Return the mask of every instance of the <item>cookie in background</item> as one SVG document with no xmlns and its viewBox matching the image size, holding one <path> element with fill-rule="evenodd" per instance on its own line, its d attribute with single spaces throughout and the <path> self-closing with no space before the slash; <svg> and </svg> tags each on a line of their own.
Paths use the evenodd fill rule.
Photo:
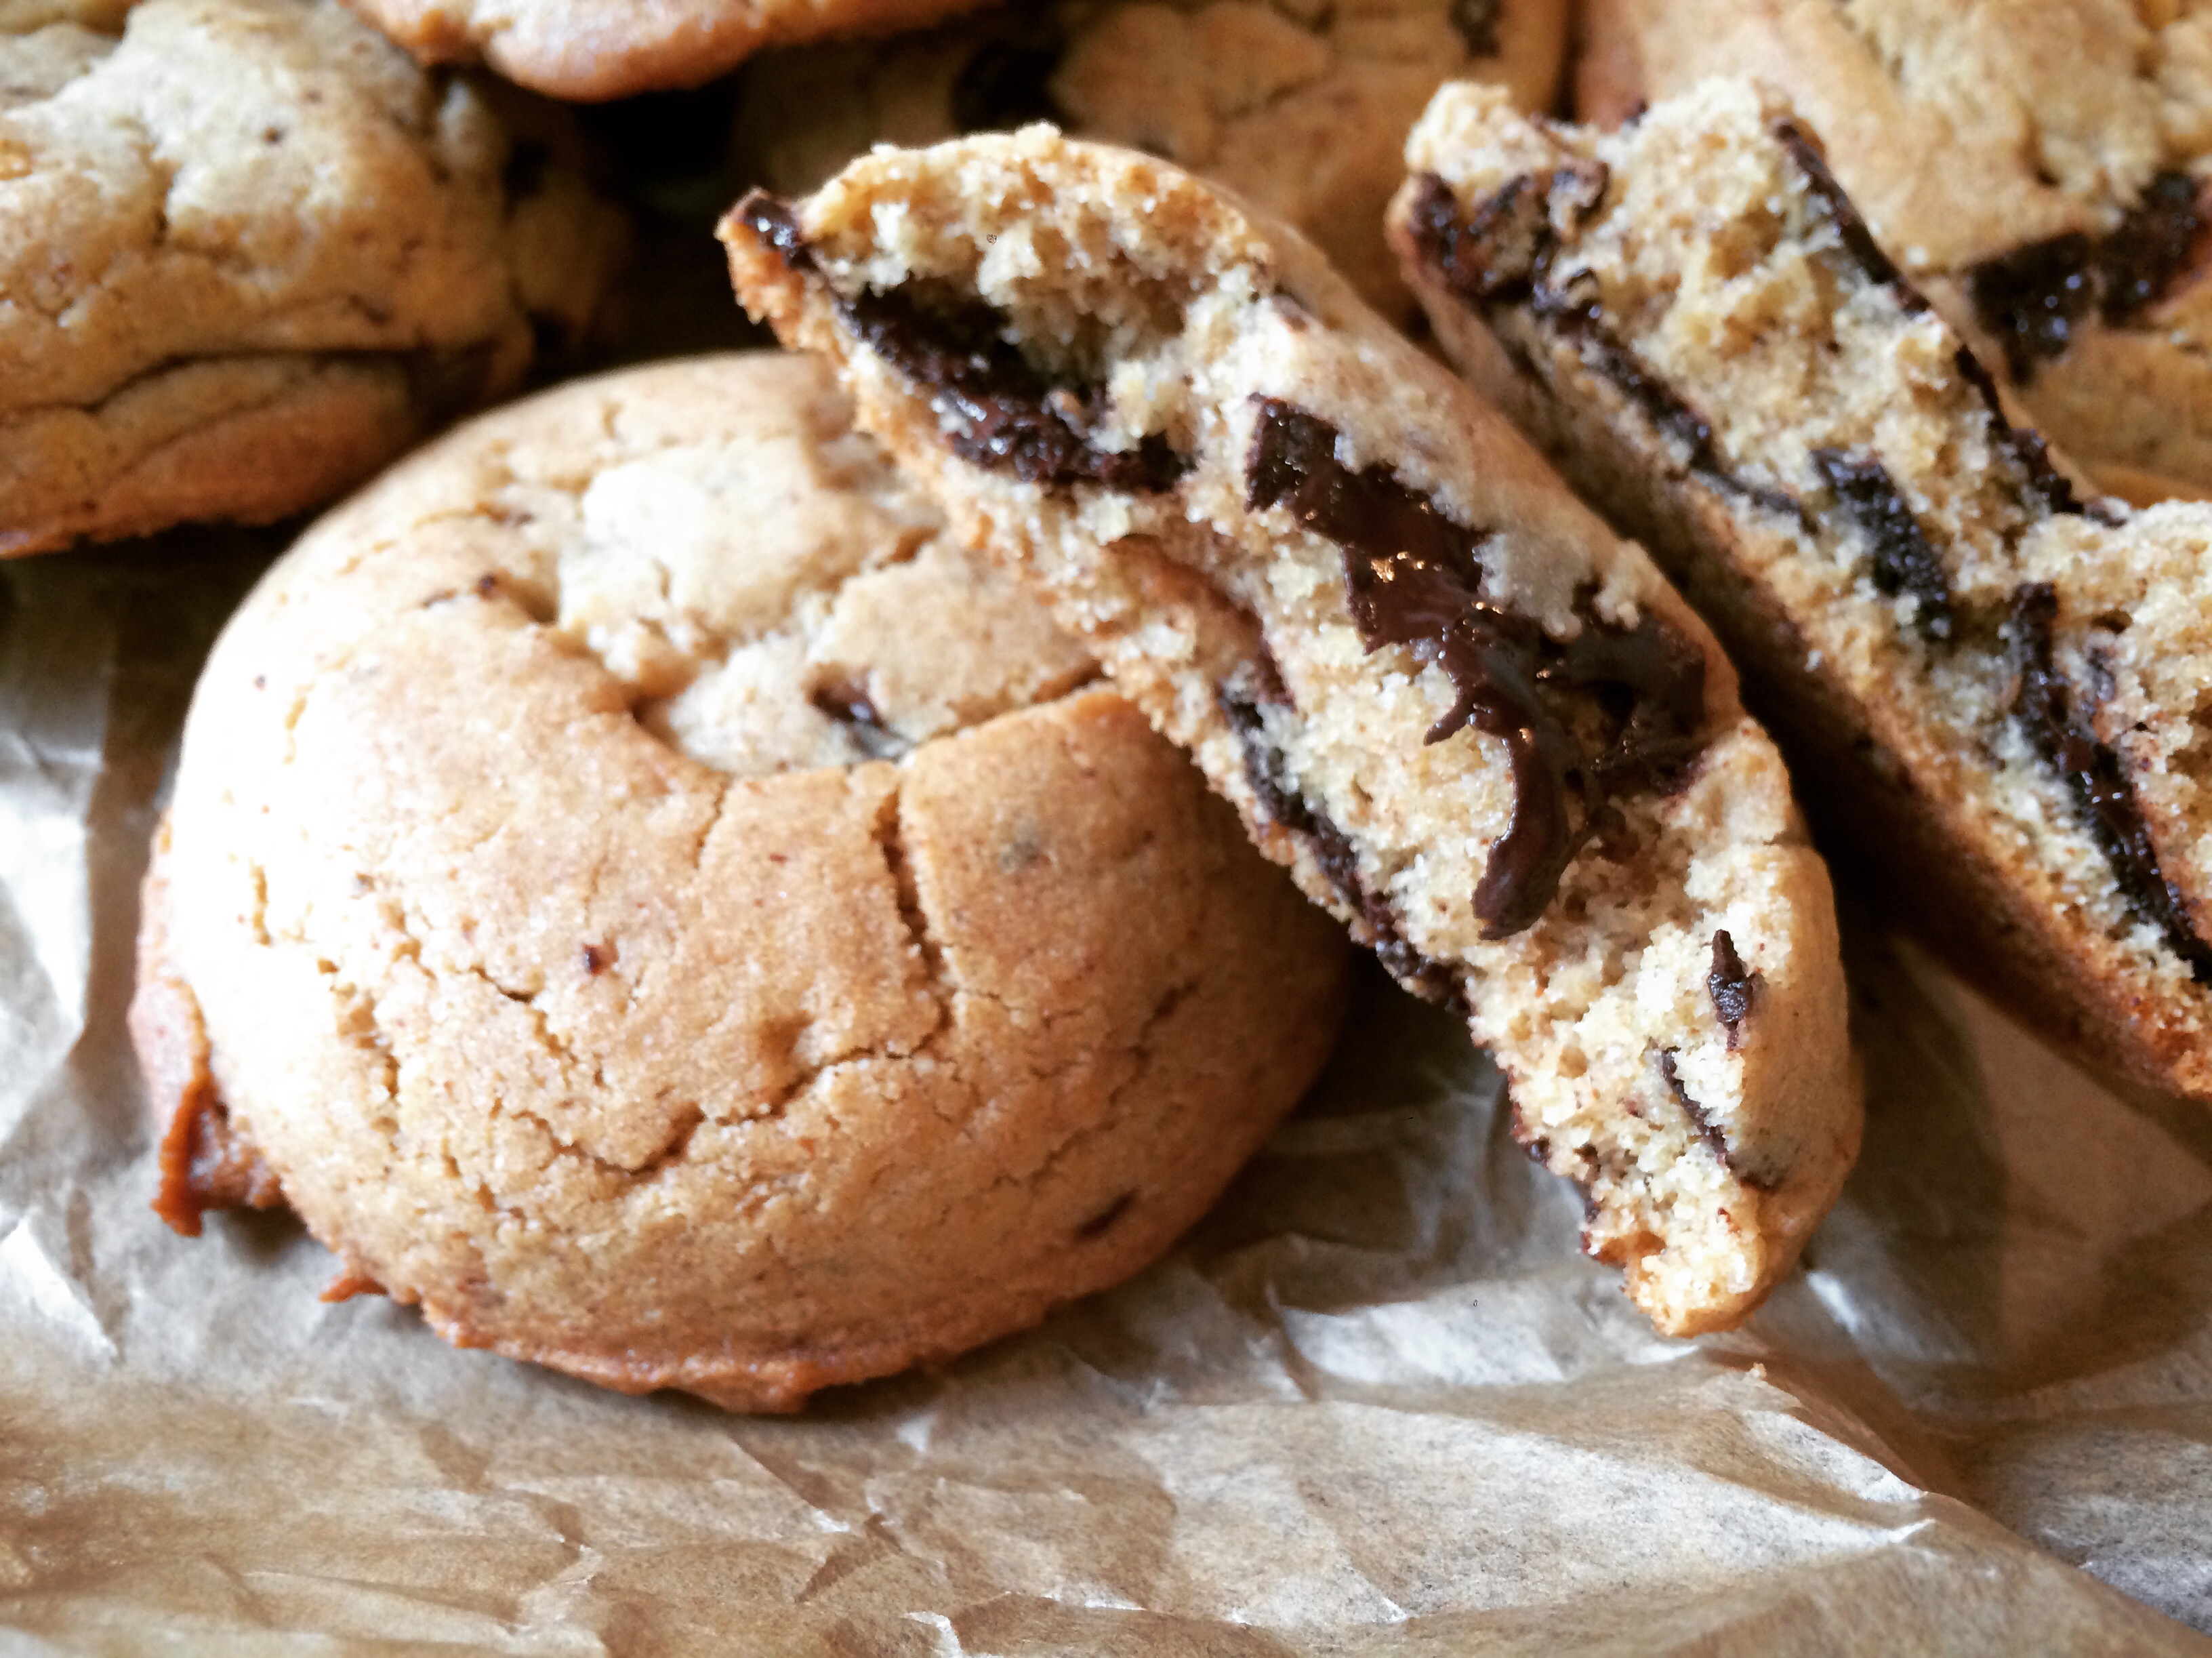
<svg viewBox="0 0 2212 1658">
<path fill-rule="evenodd" d="M 1316 241 L 1374 306 L 1401 320 L 1414 314 L 1378 231 L 1407 131 L 1438 85 L 1453 77 L 1497 81 L 1527 110 L 1549 109 L 1559 83 L 1566 31 L 1565 0 L 1360 0 L 1326 6 L 1295 0 L 1057 0 L 1001 8 L 938 31 L 883 43 L 812 48 L 766 55 L 744 71 L 736 140 L 738 174 L 783 195 L 809 192 L 876 142 L 919 146 L 957 135 L 1048 120 L 1073 135 L 1140 149 L 1227 185 Z"/>
<path fill-rule="evenodd" d="M 339 1294 L 372 1288 L 417 1305 L 443 1335 L 631 1392 L 678 1387 L 735 1409 L 793 1408 L 814 1389 L 954 1354 L 1135 1272 L 1199 1216 L 1317 1074 L 1334 1041 L 1347 962 L 1340 930 L 1245 844 L 1232 814 L 1012 579 L 969 555 L 866 436 L 821 364 L 764 352 L 663 364 L 562 387 L 482 418 L 412 457 L 310 529 L 232 620 L 201 678 L 148 883 L 133 1032 L 166 1131 L 161 1208 L 187 1233 L 209 1206 L 287 1203 L 340 1259 Z"/>
<path fill-rule="evenodd" d="M 1309 242 L 1206 182 L 1151 157 L 1033 127 L 910 150 L 878 149 L 797 203 L 755 192 L 723 225 L 738 292 L 787 344 L 829 356 L 854 396 L 858 424 L 879 437 L 970 540 L 1038 586 L 1157 725 L 1191 753 L 1254 838 L 1413 992 L 1455 1008 L 1508 1075 L 1520 1142 L 1584 1192 L 1589 1251 L 1626 1269 L 1629 1293 L 1661 1330 L 1683 1335 L 1741 1322 L 1787 1271 L 1844 1179 L 1861 1129 L 1832 894 L 1771 742 L 1743 710 L 1720 648 L 1638 549 L 1614 536 L 1498 413 L 1368 308 Z"/>
<path fill-rule="evenodd" d="M 1885 251 L 2008 381 L 2037 424 L 2094 472 L 2100 487 L 2136 502 L 2212 493 L 2212 289 L 2203 279 L 2209 216 L 2202 184 L 2212 154 L 2212 9 L 2185 0 L 2017 0 L 1961 6 L 1954 0 L 1888 0 L 1842 6 L 1826 0 L 1584 0 L 1576 88 L 1582 118 L 1609 126 L 1711 76 L 1753 76 L 1786 96 L 1825 142 L 1827 162 Z"/>
<path fill-rule="evenodd" d="M 558 98 L 590 101 L 701 85 L 770 46 L 921 27 L 977 4 L 981 0 L 353 0 L 359 11 L 428 64 L 483 62 L 516 82 Z"/>
<path fill-rule="evenodd" d="M 198 521 L 267 521 L 322 504 L 439 426 L 520 384 L 540 346 L 580 338 L 623 253 L 622 218 L 589 187 L 567 112 L 494 84 L 425 74 L 334 0 L 143 0 L 24 27 L 0 24 L 0 555 L 33 552 Z"/>
<path fill-rule="evenodd" d="M 1963 972 L 2010 1001 L 2038 1031 L 2109 1068 L 2165 1091 L 2212 1100 L 2212 816 L 2204 710 L 2212 706 L 2212 505 L 2176 501 L 2139 510 L 2078 489 L 2071 463 L 2009 420 L 1990 372 L 1870 235 L 1798 110 L 1753 82 L 1716 81 L 1656 106 L 1617 133 L 1527 120 L 1486 88 L 1458 84 L 1441 93 L 1408 143 L 1409 182 L 1393 209 L 1392 234 L 1445 350 L 1550 449 L 1580 489 L 1657 556 L 1722 635 L 1771 710 L 1804 788 L 1880 872 L 1880 890 Z"/>
</svg>

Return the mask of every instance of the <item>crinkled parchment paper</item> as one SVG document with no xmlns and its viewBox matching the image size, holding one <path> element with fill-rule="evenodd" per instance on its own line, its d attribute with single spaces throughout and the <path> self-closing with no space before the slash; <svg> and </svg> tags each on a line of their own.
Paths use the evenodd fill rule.
<svg viewBox="0 0 2212 1658">
<path fill-rule="evenodd" d="M 1138 1281 L 943 1371 L 833 1393 L 795 1419 L 735 1419 L 675 1397 L 632 1400 L 436 1341 L 411 1314 L 374 1298 L 321 1304 L 333 1261 L 280 1217 L 216 1217 L 197 1243 L 171 1236 L 151 1215 L 152 1141 L 122 1021 L 151 809 L 199 655 L 274 540 L 210 536 L 0 568 L 0 1652 L 954 1653 L 2212 1651 L 2186 1624 L 2212 1631 L 2212 1112 L 2106 1093 L 1870 928 L 1853 948 L 1872 1103 L 1865 1160 L 1800 1276 L 1745 1333 L 1691 1344 L 1655 1338 L 1577 1246 L 1577 1202 L 1510 1144 L 1493 1075 L 1451 1024 L 1370 976 L 1330 1077 L 1181 1250 Z"/>
</svg>

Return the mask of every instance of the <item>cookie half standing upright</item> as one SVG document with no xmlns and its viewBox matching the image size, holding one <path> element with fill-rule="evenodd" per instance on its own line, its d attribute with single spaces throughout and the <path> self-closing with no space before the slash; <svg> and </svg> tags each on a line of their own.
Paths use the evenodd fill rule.
<svg viewBox="0 0 2212 1658">
<path fill-rule="evenodd" d="M 1233 814 L 1012 580 L 971 558 L 865 436 L 823 369 L 806 358 L 754 355 L 665 365 L 568 385 L 463 427 L 327 515 L 270 571 L 219 641 L 198 690 L 148 887 L 133 1031 L 166 1131 L 161 1209 L 184 1231 L 222 1204 L 288 1203 L 344 1264 L 335 1293 L 381 1288 L 448 1337 L 630 1391 L 678 1387 L 732 1408 L 789 1408 L 814 1389 L 961 1351 L 1133 1273 L 1194 1220 L 1304 1091 L 1334 1040 L 1346 960 L 1340 933 L 1243 840 Z"/>
<path fill-rule="evenodd" d="M 1626 1269 L 1630 1293 L 1662 1330 L 1694 1332 L 1741 1320 L 1784 1271 L 1840 1186 L 1859 1134 L 1831 895 L 1771 743 L 1739 707 L 1733 674 L 1709 634 L 1639 551 L 1609 533 L 1502 418 L 1364 306 L 1304 239 L 1164 162 L 1034 128 L 911 151 L 878 149 L 798 204 L 756 192 L 723 225 L 740 295 L 789 344 L 828 354 L 854 394 L 858 417 L 944 504 L 961 531 L 1041 586 L 1158 727 L 1190 751 L 1255 838 L 1415 991 L 1459 1006 L 1507 1071 L 1523 1143 L 1587 1192 L 1589 1247 Z"/>
<path fill-rule="evenodd" d="M 2212 11 L 2189 4 L 2063 0 L 1996 5 L 1915 0 L 1844 5 L 1824 0 L 1583 0 L 1577 86 L 1582 118 L 1607 126 L 1714 76 L 1753 76 L 1787 97 L 1826 143 L 1826 159 L 1881 247 L 2016 391 L 2038 424 L 2094 474 L 2100 486 L 2137 502 L 2212 493 L 2212 288 L 2203 277 L 2209 214 L 2202 182 L 2212 155 Z"/>
<path fill-rule="evenodd" d="M 2212 1099 L 2212 852 L 2204 709 L 2212 705 L 2212 508 L 2179 501 L 2136 512 L 2110 497 L 2083 497 L 2039 436 L 2010 424 L 1993 380 L 1970 348 L 1881 250 L 1793 107 L 1747 82 L 1711 82 L 1612 135 L 1524 119 L 1482 87 L 1447 88 L 1415 131 L 1391 231 L 1442 343 L 1474 380 L 1546 442 L 1583 491 L 1654 550 L 1772 699 L 1804 778 L 1878 856 L 1885 886 L 1962 969 L 2014 1002 L 2040 1030 L 2155 1088 Z"/>
<path fill-rule="evenodd" d="M 425 64 L 485 63 L 518 83 L 565 100 L 601 101 L 653 90 L 696 86 L 726 72 L 755 52 L 773 45 L 920 27 L 981 3 L 982 0 L 353 0 L 359 10 Z"/>
<path fill-rule="evenodd" d="M 1326 7 L 1291 0 L 1054 0 L 997 9 L 938 31 L 880 43 L 817 46 L 771 54 L 748 67 L 739 101 L 736 145 L 739 174 L 784 195 L 810 191 L 878 141 L 912 146 L 1045 119 L 1073 136 L 1139 148 L 1227 186 L 1314 240 L 1371 303 L 1398 318 L 1416 314 L 1378 230 L 1383 209 L 1398 181 L 1404 136 L 1438 86 L 1455 77 L 1497 81 L 1530 111 L 1552 107 L 1565 50 L 1565 0 L 1370 0 Z"/>
<path fill-rule="evenodd" d="M 267 521 L 328 501 L 438 425 L 519 383 L 539 340 L 574 339 L 588 326 L 623 245 L 620 218 L 587 187 L 567 113 L 510 91 L 424 74 L 334 0 L 147 0 L 79 9 L 91 21 L 54 21 L 55 8 L 0 10 L 0 557 L 143 533 L 194 520 Z"/>
</svg>

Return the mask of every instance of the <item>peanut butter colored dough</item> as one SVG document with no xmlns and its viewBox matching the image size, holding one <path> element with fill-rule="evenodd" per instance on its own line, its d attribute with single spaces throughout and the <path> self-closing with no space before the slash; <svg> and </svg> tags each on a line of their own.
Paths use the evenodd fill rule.
<svg viewBox="0 0 2212 1658">
<path fill-rule="evenodd" d="M 380 1285 L 447 1335 L 632 1392 L 674 1386 L 738 1409 L 792 1408 L 814 1389 L 962 1350 L 1133 1272 L 1192 1222 L 1299 1095 L 1332 1045 L 1346 953 L 1338 930 L 1251 850 L 1198 775 L 1010 581 L 971 561 L 867 439 L 811 360 L 757 354 L 667 365 L 568 386 L 462 428 L 325 519 L 272 570 L 218 643 L 198 690 L 149 884 L 134 1033 L 164 1108 L 216 1113 L 234 1173 L 261 1162 L 343 1266 L 339 1289 Z"/>
<path fill-rule="evenodd" d="M 189 520 L 268 521 L 326 501 L 451 417 L 512 388 L 529 365 L 535 334 L 571 338 L 586 327 L 623 243 L 620 220 L 586 186 L 566 113 L 497 88 L 425 75 L 332 0 L 143 0 L 143 3 L 0 9 L 0 557 L 143 533 Z"/>
<path fill-rule="evenodd" d="M 978 3 L 978 0 L 352 0 L 360 11 L 426 63 L 485 62 L 520 84 L 565 99 L 593 101 L 706 82 L 767 46 L 922 27 Z"/>
</svg>

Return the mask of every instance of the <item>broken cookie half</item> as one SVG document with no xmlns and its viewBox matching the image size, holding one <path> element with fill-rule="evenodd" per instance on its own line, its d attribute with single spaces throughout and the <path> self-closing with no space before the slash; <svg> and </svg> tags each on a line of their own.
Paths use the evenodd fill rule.
<svg viewBox="0 0 2212 1658">
<path fill-rule="evenodd" d="M 883 439 L 969 537 L 1030 577 L 1159 727 L 1191 752 L 1253 836 L 1414 991 L 1458 1006 L 1509 1075 L 1523 1143 L 1586 1192 L 1589 1249 L 1626 1269 L 1630 1293 L 1661 1329 L 1682 1334 L 1735 1324 L 1774 1285 L 1836 1195 L 1859 1137 L 1831 893 L 1770 741 L 1739 705 L 1734 674 L 1707 631 L 1644 557 L 1579 504 L 1509 424 L 1370 312 L 1303 239 L 1169 165 L 1036 128 L 908 151 L 878 149 L 798 204 L 756 192 L 722 226 L 740 296 L 787 344 L 826 353 L 854 393 L 860 424 Z"/>
<path fill-rule="evenodd" d="M 1892 894 L 1955 963 L 2087 1057 L 2159 1088 L 2212 1099 L 2212 838 L 2204 833 L 2212 686 L 2211 509 L 2176 502 L 2141 512 L 2081 494 L 2038 436 L 2013 425 L 1990 374 L 1880 249 L 1826 166 L 1818 139 L 1789 105 L 1746 82 L 1711 82 L 1612 135 L 1523 119 L 1479 86 L 1446 88 L 1413 133 L 1390 234 L 1449 355 L 1554 453 L 1583 491 L 1653 549 L 1764 687 L 1808 782 L 1874 855 Z"/>
</svg>

